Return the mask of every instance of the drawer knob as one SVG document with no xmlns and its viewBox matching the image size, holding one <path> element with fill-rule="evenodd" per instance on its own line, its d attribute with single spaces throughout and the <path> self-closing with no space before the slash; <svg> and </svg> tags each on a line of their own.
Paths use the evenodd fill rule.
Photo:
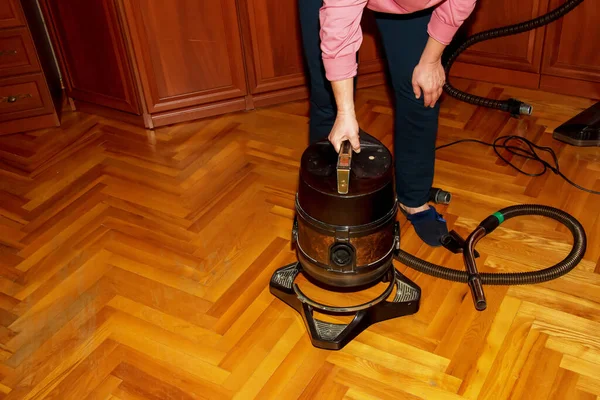
<svg viewBox="0 0 600 400">
<path fill-rule="evenodd" d="M 12 96 L 4 97 L 0 97 L 0 102 L 14 103 L 19 100 L 21 99 L 28 98 L 32 97 L 31 94 L 25 94 L 23 95 Z"/>
<path fill-rule="evenodd" d="M 16 55 L 17 54 L 17 50 L 0 50 L 0 56 L 12 55 Z"/>
</svg>

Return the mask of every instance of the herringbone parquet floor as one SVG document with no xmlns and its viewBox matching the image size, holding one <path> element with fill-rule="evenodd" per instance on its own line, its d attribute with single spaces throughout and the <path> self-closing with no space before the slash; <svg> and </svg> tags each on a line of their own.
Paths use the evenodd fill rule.
<svg viewBox="0 0 600 400">
<path fill-rule="evenodd" d="M 298 161 L 307 142 L 307 104 L 299 102 L 149 131 L 81 113 L 66 114 L 62 128 L 0 138 L 0 399 L 7 399 L 383 399 L 598 399 L 600 392 L 600 198 L 575 189 L 551 173 L 532 179 L 503 164 L 489 147 L 465 143 L 439 151 L 435 184 L 454 193 L 452 204 L 439 208 L 453 228 L 465 235 L 491 212 L 516 203 L 540 203 L 559 207 L 579 218 L 588 233 L 589 246 L 584 260 L 572 273 L 558 280 L 533 286 L 486 288 L 489 305 L 484 313 L 475 312 L 467 286 L 425 276 L 398 264 L 398 268 L 424 290 L 419 314 L 374 325 L 341 351 L 331 352 L 312 348 L 300 316 L 268 292 L 268 282 L 273 270 L 294 260 L 290 240 Z M 506 114 L 444 99 L 439 144 L 466 137 L 489 141 L 506 134 L 520 134 L 557 150 L 563 172 L 580 185 L 600 190 L 600 149 L 569 147 L 552 139 L 551 129 L 593 103 L 587 100 L 455 80 L 456 85 L 478 94 L 520 98 L 534 105 L 535 117 L 511 119 Z M 478 245 L 480 270 L 530 270 L 547 266 L 565 257 L 571 240 L 567 231 L 556 223 L 533 217 L 509 221 Z M 391 146 L 392 109 L 384 88 L 360 89 L 356 102 L 362 127 Z M 461 256 L 422 246 L 402 217 L 402 248 L 426 260 L 463 269 Z"/>
</svg>

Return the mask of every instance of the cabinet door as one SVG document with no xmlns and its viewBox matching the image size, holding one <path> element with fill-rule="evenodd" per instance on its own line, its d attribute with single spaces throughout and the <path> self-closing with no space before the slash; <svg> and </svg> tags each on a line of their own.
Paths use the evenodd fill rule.
<svg viewBox="0 0 600 400">
<path fill-rule="evenodd" d="M 535 30 L 512 36 L 492 39 L 476 44 L 462 54 L 457 61 L 493 67 L 497 67 L 535 73 L 539 73 L 540 69 L 545 26 Z M 464 35 L 471 35 L 487 30 L 525 21 L 545 13 L 548 9 L 548 0 L 479 0 L 473 13 L 463 26 L 456 38 L 457 42 Z"/>
<path fill-rule="evenodd" d="M 244 22 L 244 34 L 246 54 L 246 58 L 249 65 L 249 74 L 250 90 L 252 94 L 300 86 L 306 84 L 298 7 L 298 0 L 241 0 L 241 17 Z"/>
<path fill-rule="evenodd" d="M 188 107 L 246 95 L 246 88 L 240 34 L 235 0 L 123 0 L 125 10 L 141 79 L 143 84 L 148 110 L 152 113 Z"/>
<path fill-rule="evenodd" d="M 21 7 L 18 0 L 2 0 L 0 3 L 0 28 L 4 28 L 21 26 L 25 26 L 25 19 L 23 15 Z"/>
<path fill-rule="evenodd" d="M 131 66 L 126 51 L 125 41 L 120 28 L 120 20 L 114 0 L 41 0 L 41 4 L 50 28 L 51 35 L 60 58 L 69 96 L 75 99 L 140 115 L 140 111 Z"/>
<path fill-rule="evenodd" d="M 549 26 L 546 37 L 542 73 L 546 75 L 600 82 L 600 54 L 598 42 L 600 38 L 600 4 L 596 1 L 585 1 L 569 13 Z M 566 0 L 550 0 L 552 10 L 560 6 Z"/>
</svg>

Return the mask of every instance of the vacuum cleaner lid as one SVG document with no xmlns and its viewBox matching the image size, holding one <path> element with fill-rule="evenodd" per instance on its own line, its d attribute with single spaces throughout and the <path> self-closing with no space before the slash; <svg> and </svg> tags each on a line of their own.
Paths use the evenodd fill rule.
<svg viewBox="0 0 600 400">
<path fill-rule="evenodd" d="M 300 178 L 297 199 L 297 210 L 312 219 L 331 226 L 352 226 L 367 225 L 379 220 L 395 210 L 396 202 L 393 174 L 393 161 L 391 153 L 380 141 L 360 130 L 359 136 L 361 145 L 361 153 L 356 153 L 346 146 L 338 154 L 332 144 L 326 139 L 310 145 L 305 151 L 301 160 Z"/>
<path fill-rule="evenodd" d="M 359 196 L 371 193 L 389 184 L 392 178 L 392 155 L 385 145 L 375 138 L 361 130 L 359 135 L 361 147 L 360 153 L 352 152 L 350 164 L 348 188 L 346 193 L 340 193 L 338 186 L 338 176 L 337 172 L 339 157 L 332 144 L 326 139 L 315 143 L 308 147 L 302 157 L 300 175 L 305 184 L 322 193 L 343 197 Z"/>
</svg>

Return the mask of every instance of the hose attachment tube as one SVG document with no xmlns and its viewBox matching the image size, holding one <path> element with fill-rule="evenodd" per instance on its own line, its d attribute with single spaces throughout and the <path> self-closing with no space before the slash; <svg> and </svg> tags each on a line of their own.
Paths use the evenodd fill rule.
<svg viewBox="0 0 600 400">
<path fill-rule="evenodd" d="M 544 205 L 516 205 L 502 209 L 483 220 L 466 241 L 463 251 L 463 257 L 467 271 L 461 271 L 434 264 L 418 258 L 402 250 L 398 250 L 395 256 L 396 259 L 409 267 L 426 274 L 446 280 L 470 284 L 476 308 L 481 311 L 486 305 L 483 290 L 479 290 L 479 284 L 484 285 L 521 285 L 541 283 L 561 277 L 572 270 L 582 259 L 585 253 L 587 245 L 587 237 L 584 229 L 577 219 L 562 210 Z M 475 264 L 475 246 L 478 241 L 495 230 L 500 224 L 509 219 L 521 216 L 535 216 L 533 215 L 548 217 L 561 223 L 567 227 L 573 236 L 574 240 L 570 253 L 561 261 L 550 267 L 538 271 L 511 273 L 478 273 Z M 481 297 L 475 293 L 480 291 Z"/>
<path fill-rule="evenodd" d="M 450 69 L 460 54 L 470 47 L 478 43 L 486 40 L 518 34 L 535 29 L 555 21 L 565 15 L 584 1 L 582 0 L 567 0 L 563 5 L 541 16 L 524 22 L 480 32 L 469 37 L 450 55 L 445 65 L 446 79 L 444 90 L 451 96 L 457 99 L 471 104 L 500 110 L 508 112 L 514 116 L 522 114 L 531 115 L 532 111 L 532 106 L 515 99 L 498 100 L 482 97 L 466 93 L 454 87 L 448 82 Z"/>
</svg>

